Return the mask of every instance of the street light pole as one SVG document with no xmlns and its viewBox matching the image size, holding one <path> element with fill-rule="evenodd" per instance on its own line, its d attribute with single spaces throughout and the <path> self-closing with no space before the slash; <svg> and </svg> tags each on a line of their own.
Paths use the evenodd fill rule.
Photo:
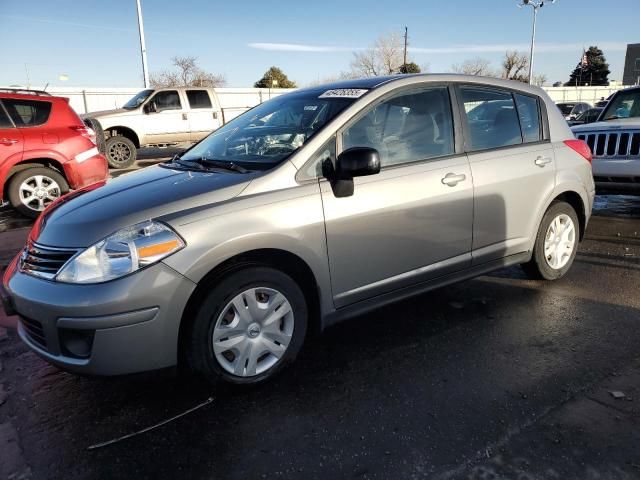
<svg viewBox="0 0 640 480">
<path fill-rule="evenodd" d="M 534 55 L 535 45 L 536 26 L 537 16 L 538 10 L 543 7 L 545 3 L 554 3 L 555 0 L 538 0 L 539 1 L 531 0 L 522 0 L 522 3 L 517 6 L 521 8 L 524 6 L 531 6 L 533 9 L 533 16 L 532 33 L 530 50 L 529 65 L 529 71 L 528 76 L 529 84 L 532 84 L 533 78 Z"/>
<path fill-rule="evenodd" d="M 144 83 L 144 87 L 148 89 L 150 85 L 146 53 L 146 49 L 144 31 L 142 13 L 141 7 L 140 0 L 136 0 L 137 9 L 137 13 L 139 32 L 141 52 L 142 63 L 142 67 Z"/>
</svg>

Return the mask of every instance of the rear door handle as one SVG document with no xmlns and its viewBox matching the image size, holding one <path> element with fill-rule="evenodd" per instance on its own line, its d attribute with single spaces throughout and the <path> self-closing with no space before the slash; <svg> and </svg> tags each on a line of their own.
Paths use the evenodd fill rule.
<svg viewBox="0 0 640 480">
<path fill-rule="evenodd" d="M 15 139 L 4 138 L 0 139 L 0 144 L 7 146 L 9 146 L 18 143 L 18 140 L 16 139 Z"/>
<path fill-rule="evenodd" d="M 540 156 L 538 157 L 537 157 L 534 163 L 539 166 L 542 167 L 543 167 L 547 164 L 551 163 L 552 159 L 550 157 L 546 157 Z"/>
<path fill-rule="evenodd" d="M 441 182 L 445 185 L 451 186 L 451 187 L 455 186 L 460 182 L 465 180 L 467 175 L 461 174 L 448 173 L 442 178 Z"/>
</svg>

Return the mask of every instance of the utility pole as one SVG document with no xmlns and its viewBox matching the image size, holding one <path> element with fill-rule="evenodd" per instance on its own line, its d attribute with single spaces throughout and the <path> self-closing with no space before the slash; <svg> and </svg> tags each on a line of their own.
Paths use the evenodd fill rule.
<svg viewBox="0 0 640 480">
<path fill-rule="evenodd" d="M 404 73 L 406 73 L 407 58 L 407 54 L 408 34 L 408 29 L 405 25 L 404 43 L 404 47 L 403 64 Z"/>
<path fill-rule="evenodd" d="M 533 78 L 534 52 L 535 46 L 536 24 L 538 10 L 544 6 L 545 0 L 540 0 L 536 1 L 532 0 L 522 0 L 522 3 L 517 6 L 521 8 L 524 6 L 532 6 L 534 13 L 533 18 L 532 33 L 529 62 L 529 84 L 532 84 Z M 547 3 L 554 3 L 556 0 L 546 0 L 546 4 Z"/>
<path fill-rule="evenodd" d="M 140 0 L 136 0 L 137 9 L 137 13 L 139 32 L 141 52 L 142 63 L 142 67 L 144 83 L 144 87 L 148 89 L 150 85 L 146 53 L 146 49 L 144 32 L 142 12 L 141 7 Z"/>
</svg>

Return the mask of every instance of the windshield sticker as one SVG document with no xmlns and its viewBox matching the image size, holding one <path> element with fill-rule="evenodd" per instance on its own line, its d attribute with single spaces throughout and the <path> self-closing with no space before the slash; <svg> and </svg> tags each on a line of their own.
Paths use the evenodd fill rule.
<svg viewBox="0 0 640 480">
<path fill-rule="evenodd" d="M 304 105 L 304 110 L 307 111 L 315 111 L 317 109 L 317 105 L 306 105 L 305 107 Z"/>
<path fill-rule="evenodd" d="M 321 98 L 358 98 L 365 94 L 369 90 L 365 89 L 333 89 L 325 92 L 318 97 Z"/>
</svg>

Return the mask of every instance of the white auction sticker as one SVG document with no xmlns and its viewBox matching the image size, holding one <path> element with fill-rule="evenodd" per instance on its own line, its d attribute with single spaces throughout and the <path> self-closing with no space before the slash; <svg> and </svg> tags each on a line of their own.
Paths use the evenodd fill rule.
<svg viewBox="0 0 640 480">
<path fill-rule="evenodd" d="M 358 98 L 365 94 L 369 90 L 365 89 L 331 89 L 333 90 L 328 90 L 319 96 L 319 98 Z"/>
</svg>

